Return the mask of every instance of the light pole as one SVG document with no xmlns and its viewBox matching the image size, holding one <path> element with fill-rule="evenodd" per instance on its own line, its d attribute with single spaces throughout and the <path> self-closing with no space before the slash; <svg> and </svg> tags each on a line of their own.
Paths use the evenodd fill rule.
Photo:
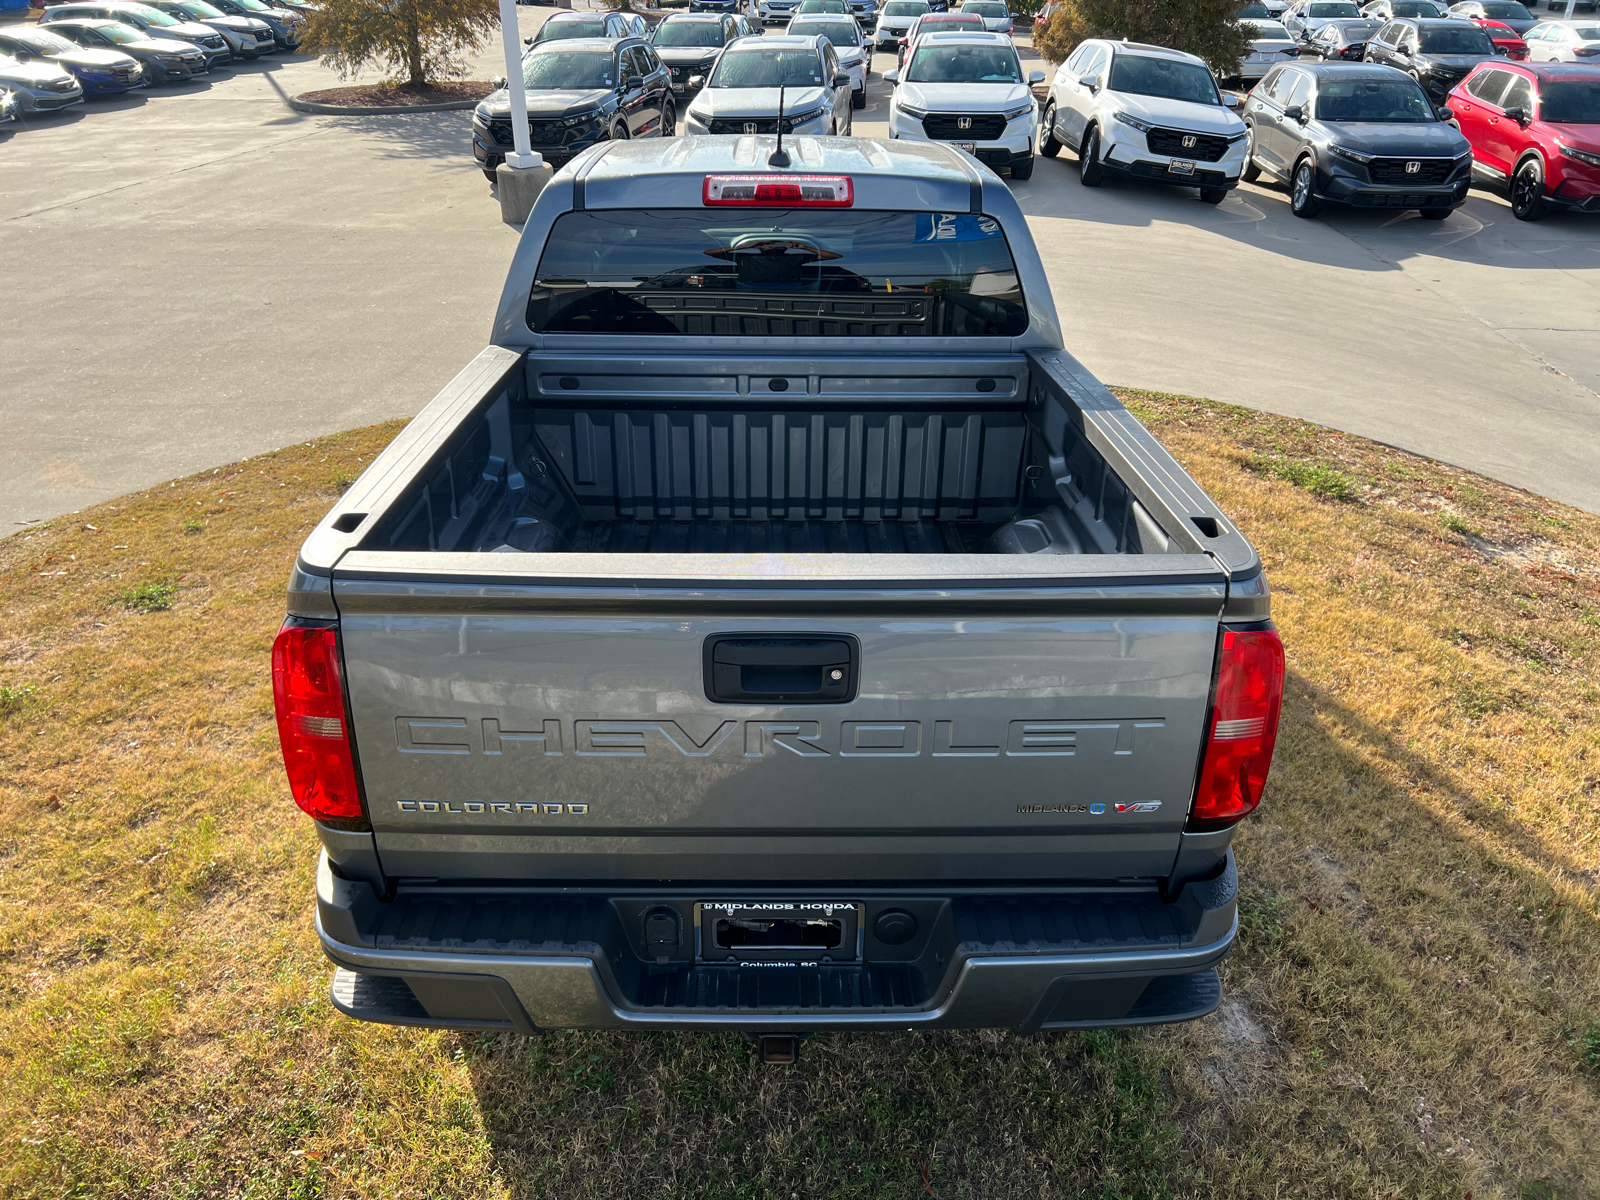
<svg viewBox="0 0 1600 1200">
<path fill-rule="evenodd" d="M 511 123 L 514 150 L 506 155 L 505 162 L 514 168 L 523 169 L 541 166 L 543 157 L 531 151 L 529 136 L 525 87 L 521 64 L 522 52 L 515 0 L 499 0 L 506 65 L 506 76 L 509 93 Z"/>
<path fill-rule="evenodd" d="M 552 171 L 540 154 L 531 151 L 522 60 L 522 52 L 515 0 L 499 0 L 506 65 L 506 82 L 510 104 L 510 119 L 513 147 L 496 170 L 496 181 L 503 222 L 515 226 L 524 225 L 539 194 L 552 175 Z"/>
</svg>

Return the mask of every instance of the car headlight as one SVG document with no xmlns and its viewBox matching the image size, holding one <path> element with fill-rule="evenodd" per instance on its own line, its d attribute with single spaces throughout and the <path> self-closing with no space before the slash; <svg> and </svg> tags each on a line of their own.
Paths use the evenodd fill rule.
<svg viewBox="0 0 1600 1200">
<path fill-rule="evenodd" d="M 785 120 L 791 127 L 800 125 L 822 117 L 826 110 L 825 106 L 819 106 L 792 114 L 785 114 Z"/>
<path fill-rule="evenodd" d="M 1364 153 L 1339 144 L 1335 143 L 1329 145 L 1328 149 L 1335 156 L 1364 165 L 1374 160 L 1374 155 Z"/>
<path fill-rule="evenodd" d="M 1032 112 L 1036 111 L 1036 105 L 1032 100 L 1003 111 L 1002 115 L 1011 120 L 1024 116 Z"/>
<path fill-rule="evenodd" d="M 158 60 L 164 64 L 173 65 L 181 65 L 185 60 L 181 55 L 157 55 Z"/>
<path fill-rule="evenodd" d="M 901 115 L 920 120 L 928 115 L 928 110 L 923 110 L 903 102 L 898 105 L 898 109 Z"/>
<path fill-rule="evenodd" d="M 1561 146 L 1561 152 L 1563 156 L 1592 166 L 1600 167 L 1600 154 L 1579 150 L 1571 147 Z"/>
<path fill-rule="evenodd" d="M 1120 111 L 1113 114 L 1118 121 L 1133 127 L 1143 133 L 1148 133 L 1154 126 L 1150 123 Z"/>
<path fill-rule="evenodd" d="M 602 115 L 598 110 L 562 118 L 562 125 L 570 127 L 591 123 L 599 119 Z"/>
<path fill-rule="evenodd" d="M 473 115 L 474 121 L 487 125 L 491 119 L 491 115 L 485 106 L 481 105 L 474 109 Z"/>
</svg>

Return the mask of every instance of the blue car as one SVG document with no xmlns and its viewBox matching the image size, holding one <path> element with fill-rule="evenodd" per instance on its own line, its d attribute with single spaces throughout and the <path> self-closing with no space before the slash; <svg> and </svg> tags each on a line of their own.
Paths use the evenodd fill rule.
<svg viewBox="0 0 1600 1200">
<path fill-rule="evenodd" d="M 21 62 L 47 62 L 64 70 L 76 77 L 85 96 L 101 96 L 119 94 L 147 86 L 141 65 L 133 57 L 115 50 L 85 48 L 50 30 L 31 25 L 0 26 L 0 54 L 9 55 Z"/>
</svg>

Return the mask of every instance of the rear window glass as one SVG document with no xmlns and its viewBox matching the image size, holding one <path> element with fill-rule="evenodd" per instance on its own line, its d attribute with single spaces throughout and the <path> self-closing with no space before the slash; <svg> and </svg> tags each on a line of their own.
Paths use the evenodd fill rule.
<svg viewBox="0 0 1600 1200">
<path fill-rule="evenodd" d="M 1421 32 L 1420 45 L 1422 52 L 1440 54 L 1494 54 L 1494 47 L 1487 34 L 1479 28 L 1463 24 L 1461 28 L 1425 27 Z"/>
<path fill-rule="evenodd" d="M 1543 89 L 1541 111 L 1542 120 L 1555 123 L 1600 124 L 1600 81 L 1578 81 L 1546 84 Z"/>
<path fill-rule="evenodd" d="M 979 215 L 849 210 L 749 209 L 590 210 L 562 215 L 549 236 L 530 296 L 527 321 L 533 332 L 679 335 L 825 337 L 886 337 L 1017 336 L 1027 328 L 1027 313 L 1011 253 L 997 221 Z"/>
<path fill-rule="evenodd" d="M 575 21 L 547 21 L 540 29 L 535 37 L 535 44 L 557 40 L 604 37 L 607 32 L 603 21 Z"/>
</svg>

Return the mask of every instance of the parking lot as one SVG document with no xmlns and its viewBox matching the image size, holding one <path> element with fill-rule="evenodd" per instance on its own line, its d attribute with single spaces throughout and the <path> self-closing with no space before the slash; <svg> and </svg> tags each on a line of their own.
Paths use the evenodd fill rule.
<svg viewBox="0 0 1600 1200">
<path fill-rule="evenodd" d="M 514 240 L 470 154 L 469 111 L 357 117 L 299 115 L 285 97 L 339 82 L 313 61 L 291 55 L 223 69 L 200 83 L 155 90 L 0 129 L 0 270 L 10 282 L 0 378 L 0 531 L 165 479 L 326 432 L 415 412 L 484 342 Z M 1194 394 L 1312 419 L 1489 473 L 1508 482 L 1600 512 L 1600 224 L 1577 215 L 1519 224 L 1500 195 L 1481 190 L 1445 222 L 1331 210 L 1310 222 L 1292 217 L 1282 191 L 1245 184 L 1215 208 L 1185 192 L 1111 182 L 1094 192 L 1075 182 L 1069 154 L 1015 187 L 1049 267 L 1071 350 L 1108 383 Z M 888 57 L 879 54 L 856 134 L 883 135 Z M 473 78 L 501 73 L 493 47 L 474 64 Z M 525 33 L 553 10 L 520 9 Z"/>
</svg>

